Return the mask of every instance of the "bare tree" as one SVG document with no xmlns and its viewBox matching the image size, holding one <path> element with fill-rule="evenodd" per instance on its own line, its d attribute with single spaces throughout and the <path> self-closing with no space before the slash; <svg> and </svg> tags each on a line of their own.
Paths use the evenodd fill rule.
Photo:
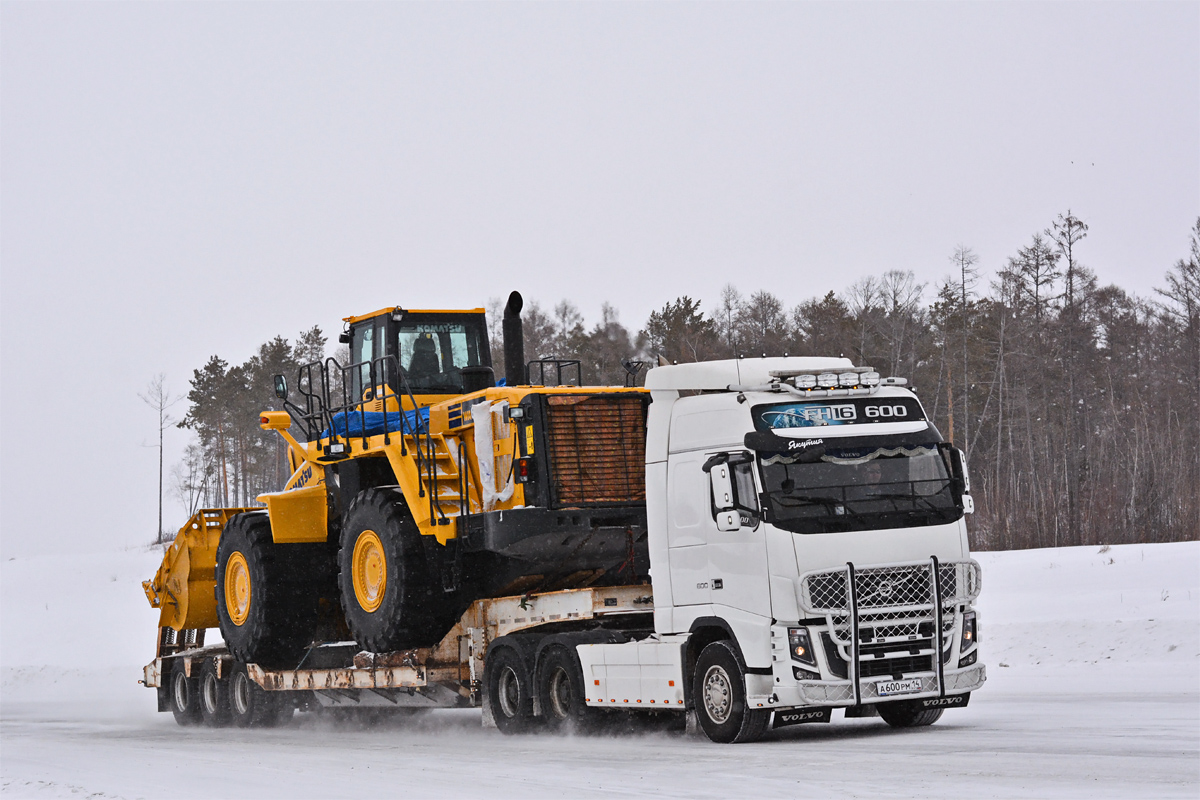
<svg viewBox="0 0 1200 800">
<path fill-rule="evenodd" d="M 979 258 L 972 249 L 960 243 L 949 260 L 954 264 L 957 274 L 957 285 L 962 323 L 963 401 L 961 413 L 963 421 L 963 445 L 965 451 L 970 445 L 970 414 L 969 410 L 970 378 L 968 351 L 970 318 L 969 309 L 969 298 L 974 296 L 974 287 L 978 279 L 979 274 L 977 266 Z"/>
<path fill-rule="evenodd" d="M 156 542 L 161 544 L 164 540 L 163 519 L 163 446 L 165 429 L 177 422 L 166 412 L 182 398 L 171 394 L 167 388 L 165 375 L 161 373 L 151 379 L 144 393 L 139 393 L 138 397 L 157 413 L 159 438 L 157 447 L 159 451 L 158 522 Z"/>
</svg>

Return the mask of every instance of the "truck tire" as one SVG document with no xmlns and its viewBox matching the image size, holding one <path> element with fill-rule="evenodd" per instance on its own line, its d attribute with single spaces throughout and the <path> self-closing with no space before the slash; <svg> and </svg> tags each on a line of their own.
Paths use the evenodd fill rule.
<svg viewBox="0 0 1200 800">
<path fill-rule="evenodd" d="M 516 649 L 502 645 L 497 647 L 494 642 L 486 654 L 485 677 L 489 706 L 496 724 L 500 731 L 506 734 L 523 732 L 532 728 L 534 723 L 532 681 L 528 665 Z"/>
<path fill-rule="evenodd" d="M 897 728 L 907 728 L 929 726 L 939 720 L 943 713 L 943 708 L 924 709 L 919 702 L 911 700 L 881 703 L 876 706 L 880 716 L 889 726 Z"/>
<path fill-rule="evenodd" d="M 745 673 L 736 652 L 730 643 L 722 640 L 710 643 L 700 653 L 694 674 L 692 695 L 699 725 L 710 740 L 720 743 L 742 743 L 755 741 L 761 737 L 767 728 L 770 711 L 748 708 L 745 693 Z"/>
<path fill-rule="evenodd" d="M 228 692 L 231 716 L 234 726 L 242 728 L 274 727 L 284 723 L 290 719 L 295 708 L 286 692 L 270 692 L 263 689 L 250 678 L 245 664 L 237 661 L 230 676 Z"/>
<path fill-rule="evenodd" d="M 204 724 L 210 727 L 224 727 L 230 723 L 230 708 L 229 704 L 228 681 L 217 677 L 217 660 L 213 658 L 204 660 L 199 679 L 199 703 Z"/>
<path fill-rule="evenodd" d="M 269 520 L 265 514 L 238 514 L 230 520 L 221 535 L 216 558 L 216 591 L 219 628 L 230 653 L 239 661 L 274 666 L 294 666 L 310 646 L 315 631 L 320 592 L 308 576 L 290 569 L 288 548 L 302 548 L 308 545 L 276 545 L 272 539 Z"/>
<path fill-rule="evenodd" d="M 177 723 L 182 726 L 193 726 L 201 723 L 201 711 L 199 701 L 199 682 L 197 678 L 187 678 L 183 661 L 177 661 L 170 673 L 170 704 L 172 713 Z"/>
<path fill-rule="evenodd" d="M 586 732 L 595 729 L 599 721 L 598 717 L 602 712 L 586 704 L 586 687 L 578 655 L 569 648 L 557 645 L 549 647 L 541 662 L 538 679 L 538 695 L 541 712 L 547 727 L 556 731 Z"/>
<path fill-rule="evenodd" d="M 371 489 L 359 493 L 350 504 L 342 527 L 339 584 L 347 624 L 356 641 L 369 652 L 384 652 L 434 645 L 453 627 L 454 619 L 447 619 L 455 609 L 453 603 L 442 597 L 440 585 L 435 593 L 429 574 L 419 531 L 409 514 L 402 498 L 392 490 Z"/>
</svg>

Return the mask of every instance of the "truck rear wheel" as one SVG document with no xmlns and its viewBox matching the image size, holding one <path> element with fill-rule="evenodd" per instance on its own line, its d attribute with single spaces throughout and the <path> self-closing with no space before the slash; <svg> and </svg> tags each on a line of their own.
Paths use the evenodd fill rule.
<svg viewBox="0 0 1200 800">
<path fill-rule="evenodd" d="M 443 598 L 440 586 L 435 594 L 429 575 L 418 528 L 409 515 L 402 499 L 390 490 L 371 489 L 358 494 L 348 509 L 341 539 L 339 584 L 347 623 L 357 642 L 369 652 L 385 652 L 436 644 L 455 622 L 447 619 L 455 609 L 449 598 Z"/>
<path fill-rule="evenodd" d="M 577 655 L 566 647 L 552 646 L 543 658 L 539 674 L 539 705 L 547 726 L 553 730 L 565 730 L 586 731 L 596 727 L 598 710 L 586 705 L 586 688 L 580 662 Z"/>
<path fill-rule="evenodd" d="M 739 743 L 756 741 L 764 734 L 769 720 L 770 711 L 749 708 L 746 701 L 745 688 L 745 673 L 736 652 L 727 641 L 717 641 L 705 646 L 697 660 L 692 695 L 699 724 L 710 740 L 720 743 Z"/>
<path fill-rule="evenodd" d="M 489 707 L 498 728 L 505 734 L 518 733 L 529 729 L 534 724 L 532 682 L 529 669 L 521 655 L 512 647 L 502 645 L 497 648 L 494 642 L 486 655 L 485 677 Z"/>
<path fill-rule="evenodd" d="M 205 724 L 210 727 L 224 727 L 230 723 L 230 713 L 228 687 L 228 681 L 218 677 L 216 659 L 209 658 L 204 661 L 199 680 L 199 703 L 202 717 Z"/>
<path fill-rule="evenodd" d="M 920 727 L 932 725 L 942 716 L 944 709 L 940 708 L 924 709 L 919 702 L 910 700 L 877 704 L 877 709 L 881 718 L 891 727 L 902 728 Z"/>
<path fill-rule="evenodd" d="M 177 661 L 170 673 L 170 703 L 172 713 L 177 723 L 182 726 L 192 726 L 201 723 L 201 711 L 199 703 L 199 682 L 197 678 L 187 678 L 183 661 Z"/>
<path fill-rule="evenodd" d="M 230 520 L 221 535 L 216 562 L 216 587 L 218 619 L 222 636 L 231 654 L 240 661 L 275 666 L 293 666 L 311 644 L 316 624 L 320 590 L 298 570 L 289 569 L 289 548 L 310 547 L 306 545 L 277 545 L 273 542 L 268 517 L 264 514 L 239 514 Z"/>
<path fill-rule="evenodd" d="M 285 692 L 270 692 L 263 689 L 250 678 L 245 664 L 240 662 L 235 665 L 229 681 L 229 705 L 233 724 L 237 727 L 272 727 L 285 723 L 292 715 L 294 707 Z"/>
</svg>

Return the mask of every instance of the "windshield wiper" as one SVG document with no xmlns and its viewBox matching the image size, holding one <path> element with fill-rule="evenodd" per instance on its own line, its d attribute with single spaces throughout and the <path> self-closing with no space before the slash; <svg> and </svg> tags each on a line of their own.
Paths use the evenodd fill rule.
<svg viewBox="0 0 1200 800">
<path fill-rule="evenodd" d="M 773 498 L 782 506 L 789 507 L 798 507 L 806 505 L 843 505 L 844 501 L 839 498 L 813 495 L 778 495 Z"/>
</svg>

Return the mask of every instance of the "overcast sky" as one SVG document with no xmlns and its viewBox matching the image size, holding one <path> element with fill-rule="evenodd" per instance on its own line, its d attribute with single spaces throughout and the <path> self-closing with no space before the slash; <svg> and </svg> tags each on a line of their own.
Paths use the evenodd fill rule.
<svg viewBox="0 0 1200 800">
<path fill-rule="evenodd" d="M 988 274 L 1067 208 L 1092 226 L 1080 256 L 1105 281 L 1146 296 L 1187 249 L 1188 230 L 1200 212 L 1200 3 L 520 4 L 0 3 L 0 9 L 0 401 L 3 558 L 94 542 L 97 547 L 147 540 L 156 525 L 156 420 L 136 395 L 160 371 L 177 393 L 212 353 L 239 363 L 263 340 L 318 325 L 335 335 L 341 317 L 386 306 L 476 307 L 515 288 L 546 305 L 570 297 L 592 322 L 607 300 L 635 330 L 653 308 L 686 293 L 713 307 L 723 284 L 774 291 L 789 305 L 887 269 L 911 270 L 932 287 L 949 271 L 948 257 L 958 242 L 974 248 Z M 189 434 L 168 431 L 168 463 L 177 458 Z M 171 502 L 167 525 L 178 527 L 182 510 Z"/>
</svg>

